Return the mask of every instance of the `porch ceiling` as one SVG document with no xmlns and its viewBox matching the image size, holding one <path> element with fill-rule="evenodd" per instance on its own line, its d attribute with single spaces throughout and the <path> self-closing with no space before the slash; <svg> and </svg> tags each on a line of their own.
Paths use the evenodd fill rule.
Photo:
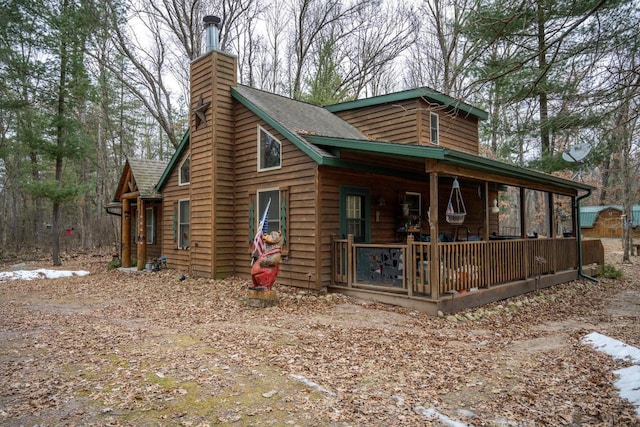
<svg viewBox="0 0 640 427">
<path fill-rule="evenodd" d="M 593 190 L 592 186 L 511 164 L 470 154 L 450 149 L 434 146 L 422 146 L 379 141 L 368 141 L 307 135 L 303 137 L 310 143 L 323 147 L 329 147 L 385 156 L 403 157 L 414 160 L 434 160 L 441 164 L 464 169 L 486 173 L 498 178 L 503 178 L 506 184 L 514 180 L 519 182 L 526 181 L 571 191 L 581 190 L 588 191 Z"/>
</svg>

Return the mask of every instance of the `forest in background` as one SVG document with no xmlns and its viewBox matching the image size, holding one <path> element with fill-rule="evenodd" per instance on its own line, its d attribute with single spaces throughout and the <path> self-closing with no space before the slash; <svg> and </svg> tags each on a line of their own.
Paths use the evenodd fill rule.
<svg viewBox="0 0 640 427">
<path fill-rule="evenodd" d="M 640 54 L 640 2 L 636 0 L 521 0 L 417 0 L 404 2 L 365 0 L 0 0 L 3 12 L 0 16 L 0 259 L 27 254 L 50 257 L 59 266 L 61 252 L 89 250 L 117 250 L 119 217 L 107 215 L 103 207 L 111 201 L 126 157 L 169 159 L 188 126 L 189 63 L 204 52 L 204 15 L 221 16 L 220 48 L 238 56 L 240 83 L 319 105 L 373 96 L 424 85 L 489 112 L 489 119 L 481 123 L 481 155 L 586 182 L 598 188 L 583 204 L 620 204 L 629 215 L 632 203 L 638 203 Z M 565 162 L 561 153 L 577 143 L 589 143 L 592 151 L 582 164 Z"/>
</svg>

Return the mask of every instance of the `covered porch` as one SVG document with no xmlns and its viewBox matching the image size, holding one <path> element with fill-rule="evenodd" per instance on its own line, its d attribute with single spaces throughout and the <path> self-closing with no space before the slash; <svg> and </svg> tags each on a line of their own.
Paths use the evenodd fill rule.
<svg viewBox="0 0 640 427">
<path fill-rule="evenodd" d="M 138 270 L 144 269 L 147 262 L 161 256 L 161 241 L 158 232 L 158 226 L 161 222 L 162 204 L 162 196 L 156 191 L 155 186 L 166 167 L 168 163 L 163 161 L 136 159 L 127 159 L 113 201 L 106 208 L 107 213 L 119 216 L 121 223 L 119 253 L 122 266 L 127 267 L 136 266 Z"/>
<path fill-rule="evenodd" d="M 411 235 L 405 243 L 389 244 L 355 244 L 351 234 L 347 239 L 334 239 L 332 243 L 332 290 L 358 297 L 411 308 L 433 314 L 439 311 L 450 313 L 577 279 L 581 273 L 578 260 L 582 257 L 582 265 L 603 264 L 604 252 L 600 240 L 582 241 L 579 251 L 576 237 L 521 239 L 510 239 L 463 242 L 416 242 Z"/>
<path fill-rule="evenodd" d="M 590 195 L 593 188 L 586 184 L 457 150 L 431 145 L 418 145 L 376 141 L 363 143 L 335 138 L 309 137 L 315 144 L 338 153 L 340 160 L 322 176 L 322 184 L 339 194 L 339 231 L 331 240 L 330 290 L 429 312 L 452 312 L 577 279 L 582 273 L 581 266 L 593 263 L 603 264 L 604 255 L 600 241 L 580 242 L 578 209 L 581 201 Z"/>
</svg>

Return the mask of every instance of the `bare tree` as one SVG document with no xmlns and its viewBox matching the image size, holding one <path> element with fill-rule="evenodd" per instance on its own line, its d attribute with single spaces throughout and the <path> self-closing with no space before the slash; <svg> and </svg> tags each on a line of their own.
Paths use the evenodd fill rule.
<svg viewBox="0 0 640 427">
<path fill-rule="evenodd" d="M 274 93 L 279 93 L 282 88 L 281 80 L 282 64 L 282 60 L 281 56 L 285 48 L 285 40 L 286 34 L 285 30 L 288 25 L 287 19 L 282 19 L 282 12 L 285 0 L 274 0 L 265 12 L 266 28 L 270 61 L 264 65 L 265 70 L 268 75 L 265 79 L 266 84 L 264 88 Z"/>
<path fill-rule="evenodd" d="M 326 30 L 331 29 L 334 41 L 343 37 L 347 34 L 346 28 L 341 29 L 341 24 L 345 23 L 356 17 L 357 13 L 363 8 L 368 0 L 357 0 L 346 4 L 339 0 L 292 0 L 291 12 L 293 17 L 292 23 L 294 27 L 292 39 L 290 46 L 291 55 L 289 59 L 290 81 L 290 91 L 289 95 L 295 99 L 300 99 L 302 95 L 302 88 L 305 80 L 308 76 L 308 69 L 314 44 Z"/>
<path fill-rule="evenodd" d="M 383 70 L 389 66 L 406 50 L 415 43 L 419 25 L 415 12 L 412 7 L 402 3 L 391 3 L 379 4 L 375 2 L 371 2 L 356 11 L 356 20 L 348 31 L 349 37 L 346 45 L 344 57 L 345 61 L 345 69 L 342 86 L 348 88 L 353 97 L 357 98 L 363 95 L 370 95 L 379 94 L 371 84 Z"/>
<path fill-rule="evenodd" d="M 464 91 L 468 89 L 468 74 L 472 69 L 469 65 L 478 48 L 477 42 L 463 36 L 462 30 L 465 26 L 469 10 L 477 6 L 477 0 L 423 0 L 419 7 L 418 15 L 422 17 L 421 27 L 417 41 L 412 46 L 407 59 L 407 67 L 406 84 L 410 86 L 428 86 L 451 96 L 463 98 L 470 96 Z"/>
<path fill-rule="evenodd" d="M 110 21 L 114 46 L 120 55 L 127 59 L 129 67 L 121 67 L 118 63 L 106 62 L 101 64 L 114 75 L 118 76 L 130 92 L 134 94 L 158 123 L 173 146 L 178 147 L 182 131 L 179 127 L 173 104 L 174 94 L 169 85 L 167 60 L 170 52 L 162 35 L 158 21 L 139 21 L 147 28 L 141 35 L 139 31 L 135 32 L 130 25 L 123 22 L 122 17 L 122 11 L 111 0 L 107 0 L 107 16 Z M 152 47 L 146 48 L 141 38 L 145 38 Z M 94 53 L 94 59 L 101 60 Z"/>
</svg>

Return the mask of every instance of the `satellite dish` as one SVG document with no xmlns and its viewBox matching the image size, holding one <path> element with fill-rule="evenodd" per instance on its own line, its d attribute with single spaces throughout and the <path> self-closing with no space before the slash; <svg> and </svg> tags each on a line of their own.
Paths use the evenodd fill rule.
<svg viewBox="0 0 640 427">
<path fill-rule="evenodd" d="M 579 143 L 571 147 L 563 152 L 562 157 L 565 161 L 572 162 L 581 162 L 589 153 L 592 147 L 587 143 Z"/>
</svg>

